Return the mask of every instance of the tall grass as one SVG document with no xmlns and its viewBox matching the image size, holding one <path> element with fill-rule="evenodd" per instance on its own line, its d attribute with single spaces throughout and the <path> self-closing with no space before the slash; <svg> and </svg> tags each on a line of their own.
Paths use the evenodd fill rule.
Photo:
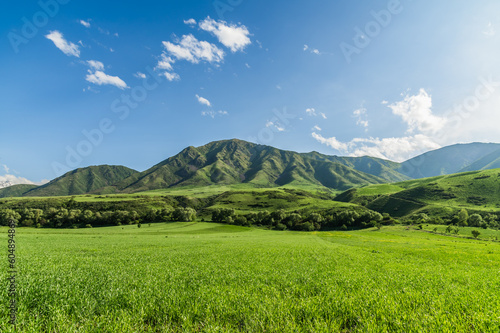
<svg viewBox="0 0 500 333">
<path fill-rule="evenodd" d="M 207 223 L 170 223 L 151 225 L 69 230 L 18 229 L 17 244 L 18 332 L 345 332 L 498 332 L 500 328 L 500 243 L 450 237 L 397 227 L 383 227 L 381 231 L 368 230 L 348 232 L 281 232 Z M 1 332 L 15 332 L 8 322 L 6 264 L 6 260 L 0 275 L 3 292 L 0 299 L 0 327 Z M 1 244 L 7 244 L 5 228 L 0 228 L 2 235 Z"/>
</svg>

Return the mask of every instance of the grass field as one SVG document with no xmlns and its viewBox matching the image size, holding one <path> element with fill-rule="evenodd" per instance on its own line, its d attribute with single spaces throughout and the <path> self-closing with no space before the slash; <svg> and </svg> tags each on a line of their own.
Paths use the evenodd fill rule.
<svg viewBox="0 0 500 333">
<path fill-rule="evenodd" d="M 17 244 L 18 332 L 352 332 L 499 332 L 500 323 L 500 243 L 440 235 L 401 226 L 345 232 L 282 232 L 218 224 L 193 222 L 189 223 L 166 223 L 88 229 L 43 229 L 21 228 L 17 230 Z M 15 332 L 8 322 L 7 294 L 1 292 L 0 331 Z M 7 290 L 7 263 L 5 258 L 1 274 L 2 290 Z M 6 254 L 7 245 L 6 227 L 0 229 Z M 483 233 L 490 239 L 500 232 L 489 230 Z M 471 228 L 462 228 L 461 234 L 469 237 Z"/>
</svg>

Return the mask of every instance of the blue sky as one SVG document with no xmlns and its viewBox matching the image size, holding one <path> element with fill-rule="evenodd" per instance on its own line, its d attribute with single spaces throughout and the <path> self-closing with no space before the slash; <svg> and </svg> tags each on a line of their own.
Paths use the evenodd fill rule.
<svg viewBox="0 0 500 333">
<path fill-rule="evenodd" d="M 462 142 L 499 142 L 500 68 L 499 55 L 500 3 L 494 0 L 441 2 L 408 0 L 372 1 L 262 1 L 258 0 L 182 1 L 111 1 L 44 0 L 10 4 L 0 15 L 1 48 L 0 55 L 2 100 L 0 130 L 0 183 L 45 182 L 73 168 L 103 164 L 123 165 L 142 171 L 189 146 L 199 146 L 215 140 L 236 138 L 301 152 L 315 150 L 327 154 L 360 156 L 368 155 L 401 161 L 431 149 Z"/>
</svg>

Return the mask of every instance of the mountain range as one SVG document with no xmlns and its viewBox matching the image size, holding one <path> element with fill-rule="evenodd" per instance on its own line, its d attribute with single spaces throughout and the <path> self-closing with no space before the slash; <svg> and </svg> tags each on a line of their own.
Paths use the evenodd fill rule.
<svg viewBox="0 0 500 333">
<path fill-rule="evenodd" d="M 256 144 L 236 139 L 212 142 L 200 147 L 190 147 L 142 172 L 122 166 L 99 165 L 73 170 L 41 186 L 29 185 L 16 185 L 0 189 L 0 197 L 25 196 L 57 196 L 87 194 L 129 193 L 184 186 L 226 185 L 244 183 L 257 187 L 298 186 L 311 186 L 324 187 L 339 191 L 372 184 L 391 183 L 468 171 L 500 168 L 500 144 L 484 143 L 457 144 L 425 153 L 402 163 L 367 156 L 359 157 L 345 157 L 325 155 L 317 152 L 304 153 L 282 150 L 269 146 Z"/>
</svg>

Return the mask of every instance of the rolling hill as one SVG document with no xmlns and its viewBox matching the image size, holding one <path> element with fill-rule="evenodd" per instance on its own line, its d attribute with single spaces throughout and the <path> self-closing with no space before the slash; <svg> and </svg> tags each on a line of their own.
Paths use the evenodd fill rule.
<svg viewBox="0 0 500 333">
<path fill-rule="evenodd" d="M 84 168 L 80 168 L 69 172 L 41 186 L 32 189 L 24 193 L 23 196 L 53 196 L 76 195 L 89 193 L 102 188 L 115 184 L 124 179 L 139 172 L 123 166 L 117 166 L 101 165 L 99 166 L 92 166 Z"/>
<path fill-rule="evenodd" d="M 476 211 L 494 211 L 500 209 L 500 169 L 480 171 L 474 171 L 414 180 L 391 184 L 373 185 L 362 188 L 351 189 L 337 196 L 335 200 L 346 202 L 361 204 L 370 209 L 396 216 L 404 216 L 421 211 L 438 213 L 447 212 L 464 208 Z"/>
</svg>

